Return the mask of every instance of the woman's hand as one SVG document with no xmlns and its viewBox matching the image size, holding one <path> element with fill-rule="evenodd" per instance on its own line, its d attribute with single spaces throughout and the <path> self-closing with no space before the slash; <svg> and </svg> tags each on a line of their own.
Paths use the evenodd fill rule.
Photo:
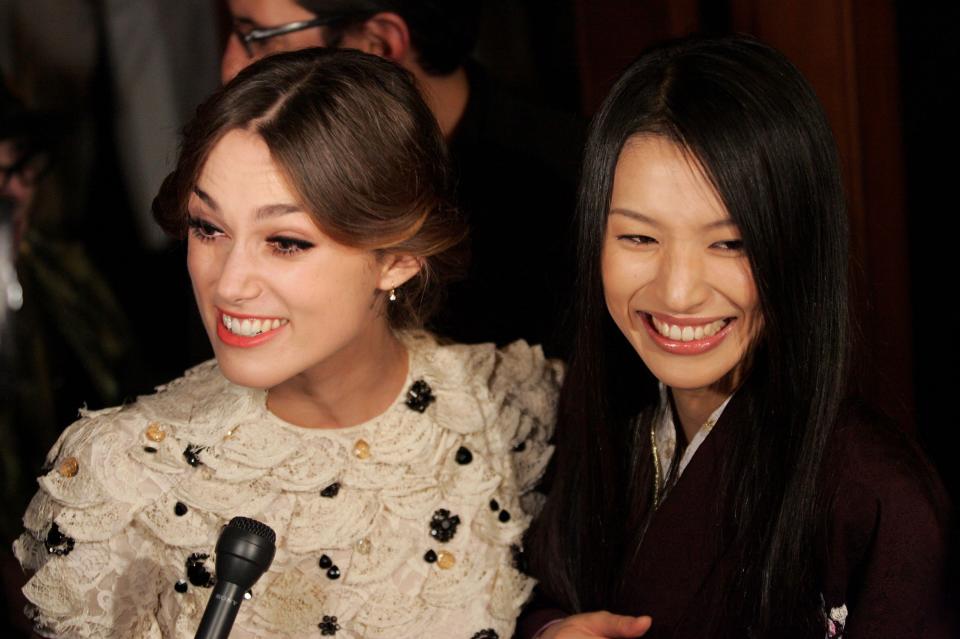
<svg viewBox="0 0 960 639">
<path fill-rule="evenodd" d="M 618 615 L 604 611 L 573 615 L 547 627 L 536 639 L 628 639 L 644 635 L 653 623 L 650 616 L 637 617 Z"/>
</svg>

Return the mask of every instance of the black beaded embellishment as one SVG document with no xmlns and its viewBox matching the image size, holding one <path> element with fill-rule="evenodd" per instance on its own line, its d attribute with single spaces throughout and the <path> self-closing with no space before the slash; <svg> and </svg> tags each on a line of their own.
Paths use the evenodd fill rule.
<svg viewBox="0 0 960 639">
<path fill-rule="evenodd" d="M 489 503 L 490 510 L 494 512 L 499 510 L 500 506 L 497 500 L 495 499 L 491 499 Z"/>
<path fill-rule="evenodd" d="M 337 616 L 332 616 L 324 615 L 322 622 L 318 624 L 322 636 L 330 636 L 335 635 L 340 628 L 340 626 L 337 622 Z"/>
<path fill-rule="evenodd" d="M 433 514 L 430 524 L 430 535 L 441 542 L 448 542 L 454 537 L 457 528 L 460 523 L 460 518 L 456 515 L 452 515 L 447 509 L 439 509 Z"/>
<path fill-rule="evenodd" d="M 184 449 L 183 455 L 189 465 L 195 467 L 201 465 L 203 462 L 199 459 L 199 454 L 203 451 L 205 447 L 189 444 L 185 450 Z"/>
<path fill-rule="evenodd" d="M 188 588 L 187 582 L 183 580 L 178 580 L 174 586 L 175 591 L 182 594 L 187 592 Z"/>
<path fill-rule="evenodd" d="M 458 464 L 462 465 L 466 465 L 471 463 L 473 459 L 473 456 L 470 450 L 465 447 L 461 446 L 456 452 L 455 456 L 455 460 Z"/>
<path fill-rule="evenodd" d="M 209 588 L 214 586 L 216 582 L 215 578 L 207 569 L 205 565 L 205 560 L 209 558 L 209 555 L 204 553 L 193 553 L 186 560 L 187 575 L 190 583 L 195 586 Z"/>
<path fill-rule="evenodd" d="M 183 502 L 177 501 L 174 507 L 174 513 L 179 517 L 183 516 L 188 512 L 188 508 Z"/>
<path fill-rule="evenodd" d="M 514 568 L 524 574 L 528 574 L 528 564 L 527 559 L 522 547 L 516 544 L 512 544 L 510 547 Z"/>
<path fill-rule="evenodd" d="M 411 386 L 407 393 L 406 405 L 411 409 L 421 413 L 425 412 L 427 408 L 435 399 L 430 386 L 423 380 L 417 380 Z"/>
<path fill-rule="evenodd" d="M 471 639 L 499 639 L 499 635 L 494 629 L 488 628 L 489 629 L 484 629 L 474 634 Z"/>
<path fill-rule="evenodd" d="M 154 454 L 158 452 L 158 449 L 152 446 L 143 446 L 143 451 L 147 453 Z"/>
<path fill-rule="evenodd" d="M 336 497 L 339 492 L 341 486 L 339 482 L 334 482 L 321 490 L 320 495 L 326 498 L 331 498 Z"/>
<path fill-rule="evenodd" d="M 428 563 L 433 563 L 437 561 L 438 557 L 434 550 L 430 549 L 424 555 L 424 560 Z"/>
<path fill-rule="evenodd" d="M 45 546 L 48 553 L 60 556 L 66 556 L 74 549 L 75 543 L 74 539 L 63 534 L 56 523 L 52 523 L 45 540 Z"/>
<path fill-rule="evenodd" d="M 327 570 L 326 575 L 329 579 L 334 580 L 338 579 L 342 575 L 338 566 L 334 565 Z"/>
<path fill-rule="evenodd" d="M 511 518 L 510 512 L 504 509 L 499 512 L 498 518 L 500 522 L 505 523 L 509 522 Z"/>
<path fill-rule="evenodd" d="M 324 554 L 319 558 L 318 566 L 322 569 L 326 569 L 330 568 L 333 564 L 332 559 L 328 555 Z"/>
</svg>

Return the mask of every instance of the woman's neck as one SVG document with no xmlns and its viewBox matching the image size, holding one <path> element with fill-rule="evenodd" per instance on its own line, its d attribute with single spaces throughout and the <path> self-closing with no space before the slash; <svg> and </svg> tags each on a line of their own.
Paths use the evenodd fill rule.
<svg viewBox="0 0 960 639">
<path fill-rule="evenodd" d="M 695 389 L 680 389 L 670 388 L 677 417 L 687 441 L 690 442 L 710 416 L 728 397 L 729 393 L 713 387 Z"/>
<path fill-rule="evenodd" d="M 382 329 L 373 329 L 371 334 L 364 334 L 319 364 L 268 390 L 267 405 L 269 410 L 284 421 L 307 428 L 341 428 L 363 423 L 386 411 L 400 392 L 407 376 L 408 360 L 407 350 L 384 322 Z"/>
</svg>

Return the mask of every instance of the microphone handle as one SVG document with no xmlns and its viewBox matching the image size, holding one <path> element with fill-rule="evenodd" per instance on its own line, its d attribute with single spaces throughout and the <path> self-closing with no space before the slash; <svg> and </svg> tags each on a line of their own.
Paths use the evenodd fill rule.
<svg viewBox="0 0 960 639">
<path fill-rule="evenodd" d="M 218 581 L 214 587 L 194 639 L 226 639 L 229 634 L 243 600 L 244 591 L 239 585 L 224 581 Z"/>
</svg>

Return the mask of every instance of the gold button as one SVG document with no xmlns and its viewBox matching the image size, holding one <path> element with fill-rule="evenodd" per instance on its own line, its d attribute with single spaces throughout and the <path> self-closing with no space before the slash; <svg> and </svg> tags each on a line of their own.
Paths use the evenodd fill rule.
<svg viewBox="0 0 960 639">
<path fill-rule="evenodd" d="M 366 555 L 370 553 L 372 548 L 372 542 L 367 538 L 363 538 L 356 543 L 355 548 L 358 553 Z"/>
<path fill-rule="evenodd" d="M 355 444 L 353 451 L 355 456 L 359 459 L 364 460 L 370 457 L 370 446 L 366 441 L 362 439 L 358 439 Z"/>
<path fill-rule="evenodd" d="M 146 429 L 145 434 L 148 439 L 154 442 L 161 442 L 165 439 L 166 433 L 160 424 L 156 422 L 151 422 Z"/>
<path fill-rule="evenodd" d="M 77 458 L 72 456 L 64 459 L 58 466 L 58 473 L 62 476 L 69 478 L 75 476 L 79 470 L 79 464 Z"/>
<path fill-rule="evenodd" d="M 438 554 L 437 565 L 442 569 L 450 569 L 455 565 L 456 561 L 455 556 L 451 553 L 447 551 L 442 551 Z"/>
</svg>

